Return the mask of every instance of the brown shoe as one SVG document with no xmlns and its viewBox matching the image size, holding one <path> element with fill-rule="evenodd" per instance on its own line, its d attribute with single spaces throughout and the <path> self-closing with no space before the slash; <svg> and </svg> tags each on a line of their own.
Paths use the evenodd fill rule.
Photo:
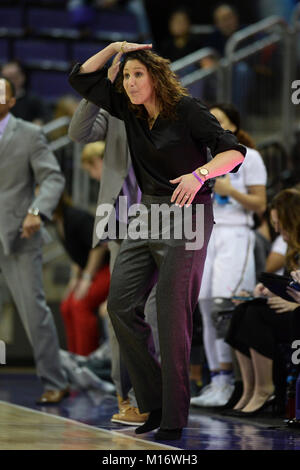
<svg viewBox="0 0 300 470">
<path fill-rule="evenodd" d="M 127 398 L 123 398 L 119 395 L 117 393 L 118 403 L 119 413 L 120 413 L 126 408 L 130 405 L 130 401 L 128 397 Z"/>
<path fill-rule="evenodd" d="M 60 402 L 61 400 L 69 395 L 69 388 L 62 390 L 48 390 L 43 393 L 39 400 L 36 401 L 36 404 L 44 405 L 47 404 L 55 404 Z"/>
<path fill-rule="evenodd" d="M 145 413 L 141 414 L 137 408 L 130 405 L 126 405 L 120 413 L 114 414 L 111 419 L 111 422 L 121 423 L 121 424 L 138 426 L 144 423 L 147 419 L 149 415 L 149 413 Z"/>
</svg>

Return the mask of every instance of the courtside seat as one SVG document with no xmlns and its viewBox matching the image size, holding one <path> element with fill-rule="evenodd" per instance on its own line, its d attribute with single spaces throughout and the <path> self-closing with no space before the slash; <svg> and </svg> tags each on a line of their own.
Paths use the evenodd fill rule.
<svg viewBox="0 0 300 470">
<path fill-rule="evenodd" d="M 44 68 L 54 68 L 62 70 L 68 70 L 69 66 L 68 53 L 67 45 L 65 42 L 52 40 L 24 39 L 19 39 L 14 41 L 14 57 L 21 61 L 26 66 L 38 66 Z"/>
<path fill-rule="evenodd" d="M 1 64 L 9 61 L 9 42 L 7 39 L 1 38 L 0 39 L 0 62 Z"/>
<path fill-rule="evenodd" d="M 14 36 L 18 36 L 23 35 L 25 30 L 24 25 L 24 11 L 22 7 L 4 7 L 0 6 L 0 36 L 7 36 L 5 35 Z"/>
<path fill-rule="evenodd" d="M 77 62 L 83 63 L 85 61 L 90 57 L 98 52 L 107 46 L 107 43 L 99 42 L 89 42 L 85 43 L 81 41 L 82 42 L 74 42 L 71 47 L 71 57 L 72 61 Z"/>
<path fill-rule="evenodd" d="M 137 22 L 135 16 L 128 12 L 121 11 L 115 10 L 111 11 L 101 10 L 96 10 L 95 13 L 94 21 L 91 27 L 93 31 L 93 35 L 98 38 L 106 40 L 113 41 L 123 40 L 132 41 L 137 40 L 138 36 Z"/>
<path fill-rule="evenodd" d="M 64 72 L 45 70 L 30 70 L 29 76 L 30 90 L 35 94 L 44 98 L 47 102 L 53 103 L 63 95 L 76 95 L 80 100 L 80 97 L 68 83 L 68 75 Z"/>
<path fill-rule="evenodd" d="M 30 8 L 27 13 L 27 25 L 32 33 L 40 35 L 43 35 L 55 37 L 59 37 L 74 38 L 79 37 L 79 32 L 72 25 L 69 12 L 65 10 L 48 8 Z"/>
</svg>

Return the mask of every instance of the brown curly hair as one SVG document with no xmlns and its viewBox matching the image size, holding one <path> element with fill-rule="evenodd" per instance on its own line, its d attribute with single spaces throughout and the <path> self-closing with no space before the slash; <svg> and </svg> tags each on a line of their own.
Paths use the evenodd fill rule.
<svg viewBox="0 0 300 470">
<path fill-rule="evenodd" d="M 116 79 L 115 84 L 117 91 L 123 93 L 127 96 L 126 92 L 123 86 L 123 71 L 126 63 L 130 60 L 138 60 L 146 67 L 153 81 L 155 93 L 160 106 L 160 114 L 167 119 L 176 119 L 176 106 L 182 97 L 189 95 L 188 91 L 181 85 L 175 73 L 170 68 L 170 61 L 149 50 L 139 50 L 130 52 L 125 55 Z M 135 105 L 131 103 L 129 97 L 128 100 L 129 107 L 140 117 L 147 118 L 147 113 L 143 105 Z"/>
<path fill-rule="evenodd" d="M 278 215 L 278 219 L 281 226 L 289 234 L 287 255 L 286 256 L 286 265 L 289 270 L 299 269 L 300 245 L 300 191 L 294 188 L 290 188 L 280 191 L 273 199 L 270 205 L 270 209 L 275 209 Z"/>
</svg>

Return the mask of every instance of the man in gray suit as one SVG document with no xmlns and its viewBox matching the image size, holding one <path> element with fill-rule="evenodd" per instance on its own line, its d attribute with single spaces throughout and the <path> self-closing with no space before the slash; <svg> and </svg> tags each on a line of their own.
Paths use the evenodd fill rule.
<svg viewBox="0 0 300 470">
<path fill-rule="evenodd" d="M 57 403 L 68 394 L 68 384 L 60 363 L 58 338 L 51 312 L 46 303 L 42 282 L 42 243 L 43 239 L 42 216 L 50 220 L 64 186 L 64 179 L 54 155 L 50 152 L 40 128 L 21 119 L 17 119 L 9 113 L 16 101 L 13 83 L 6 79 L 0 79 L 1 90 L 5 90 L 5 100 L 0 100 L 0 269 L 10 291 L 33 349 L 37 373 L 43 384 L 44 392 L 37 402 L 41 404 Z M 39 184 L 39 193 L 35 195 L 35 186 Z"/>
<path fill-rule="evenodd" d="M 124 123 L 120 120 L 112 116 L 106 111 L 83 99 L 79 105 L 72 119 L 69 129 L 69 135 L 72 140 L 83 143 L 105 140 L 106 144 L 103 162 L 100 189 L 97 206 L 108 203 L 112 209 L 117 204 L 119 195 L 127 196 L 129 205 L 139 202 L 140 195 L 132 167 L 131 159 L 127 143 L 127 138 Z M 112 378 L 117 390 L 119 406 L 119 413 L 112 416 L 112 421 L 128 425 L 139 425 L 147 419 L 148 413 L 140 414 L 136 402 L 127 370 L 120 356 L 119 345 L 109 318 L 108 325 L 112 356 Z M 157 328 L 155 286 L 147 299 L 144 311 L 148 322 L 152 328 L 155 352 L 158 356 L 159 348 Z M 115 239 L 108 242 L 110 253 L 110 271 L 112 272 L 115 260 L 118 254 L 122 240 Z M 99 224 L 103 217 L 96 214 L 94 230 L 93 246 L 97 245 L 103 234 L 96 226 L 104 227 L 106 224 Z"/>
</svg>

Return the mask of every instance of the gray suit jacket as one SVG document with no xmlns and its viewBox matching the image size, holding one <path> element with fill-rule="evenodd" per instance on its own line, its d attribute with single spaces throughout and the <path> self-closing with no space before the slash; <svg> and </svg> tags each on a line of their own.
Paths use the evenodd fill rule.
<svg viewBox="0 0 300 470">
<path fill-rule="evenodd" d="M 127 143 L 127 139 L 124 122 L 112 116 L 106 111 L 101 109 L 97 106 L 84 99 L 82 99 L 71 121 L 69 129 L 69 137 L 76 142 L 87 143 L 105 139 L 106 143 L 101 178 L 104 184 L 100 184 L 100 188 L 97 206 L 101 204 L 108 204 L 114 206 L 129 170 L 131 163 L 131 159 Z M 103 217 L 96 215 L 94 228 L 93 241 L 93 247 L 97 245 L 101 234 L 96 235 L 96 227 Z"/>
<path fill-rule="evenodd" d="M 23 222 L 29 208 L 34 207 L 39 208 L 41 214 L 50 220 L 63 190 L 65 181 L 55 157 L 49 149 L 41 128 L 21 119 L 17 119 L 11 115 L 4 133 L 0 141 L 0 241 L 3 245 L 4 253 L 7 255 L 17 251 L 26 251 L 41 242 L 45 232 L 41 231 L 36 232 L 30 239 L 20 239 L 20 232 Z M 39 194 L 35 196 L 34 191 L 37 184 L 39 185 Z"/>
</svg>

